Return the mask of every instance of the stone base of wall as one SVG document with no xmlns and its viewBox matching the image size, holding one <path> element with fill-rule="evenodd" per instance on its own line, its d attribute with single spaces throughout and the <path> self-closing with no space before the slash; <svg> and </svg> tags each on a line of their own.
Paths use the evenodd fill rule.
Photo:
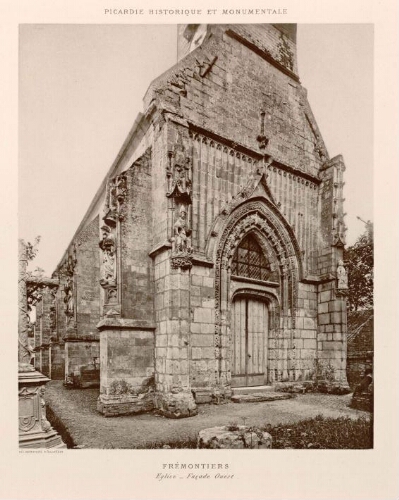
<svg viewBox="0 0 399 500">
<path fill-rule="evenodd" d="M 351 388 L 347 382 L 340 381 L 336 381 L 318 380 L 316 383 L 316 391 L 322 393 L 342 395 L 352 392 Z"/>
<path fill-rule="evenodd" d="M 223 404 L 228 403 L 232 395 L 232 391 L 230 387 L 226 387 L 221 389 L 209 387 L 203 388 L 192 388 L 192 391 L 194 398 L 196 404 L 204 404 L 208 403 L 217 404 Z"/>
<path fill-rule="evenodd" d="M 110 417 L 148 412 L 152 411 L 154 408 L 154 393 L 145 393 L 147 394 L 131 395 L 116 395 L 110 396 L 104 395 L 100 395 L 97 401 L 97 410 L 106 417 Z"/>
<path fill-rule="evenodd" d="M 100 395 L 98 399 L 97 410 L 107 417 L 139 413 L 151 411 L 154 407 L 153 398 L 154 388 L 154 325 L 149 321 L 118 318 L 105 318 L 97 325 L 100 332 Z"/>
<path fill-rule="evenodd" d="M 275 391 L 280 392 L 295 393 L 299 393 L 314 392 L 316 389 L 316 382 L 309 380 L 308 381 L 298 382 L 295 383 L 291 382 L 277 382 L 272 385 Z"/>
<path fill-rule="evenodd" d="M 214 389 L 212 388 L 193 388 L 192 391 L 194 398 L 196 404 L 199 404 L 212 403 L 214 398 Z"/>
<path fill-rule="evenodd" d="M 317 381 L 306 381 L 294 383 L 290 382 L 278 382 L 273 384 L 274 389 L 279 392 L 298 393 L 316 392 L 341 395 L 350 393 L 351 390 L 348 384 L 344 382 L 334 382 L 323 380 Z"/>
<path fill-rule="evenodd" d="M 197 406 L 192 393 L 187 391 L 172 393 L 155 393 L 154 400 L 154 404 L 159 413 L 168 418 L 183 418 L 195 416 L 198 412 Z"/>
<path fill-rule="evenodd" d="M 212 395 L 212 399 L 211 403 L 219 405 L 220 404 L 224 404 L 229 402 L 232 396 L 232 391 L 231 386 L 225 386 L 223 387 L 219 387 L 213 390 Z"/>
</svg>

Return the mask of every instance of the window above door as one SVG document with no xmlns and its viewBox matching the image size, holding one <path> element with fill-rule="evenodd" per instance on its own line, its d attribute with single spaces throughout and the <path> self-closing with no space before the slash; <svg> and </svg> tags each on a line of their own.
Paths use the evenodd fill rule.
<svg viewBox="0 0 399 500">
<path fill-rule="evenodd" d="M 240 277 L 263 281 L 267 281 L 271 274 L 271 267 L 263 252 L 261 247 L 253 235 L 249 234 L 242 241 L 236 250 L 233 258 L 231 270 L 233 275 Z"/>
</svg>

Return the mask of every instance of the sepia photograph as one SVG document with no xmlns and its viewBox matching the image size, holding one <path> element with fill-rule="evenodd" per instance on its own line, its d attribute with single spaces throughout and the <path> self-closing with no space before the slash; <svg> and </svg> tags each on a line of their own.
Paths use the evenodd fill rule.
<svg viewBox="0 0 399 500">
<path fill-rule="evenodd" d="M 374 448 L 374 250 L 373 164 L 374 144 L 374 28 L 372 24 L 273 24 L 19 24 L 19 118 L 18 383 L 19 449 L 135 449 L 139 450 L 206 449 L 369 450 Z M 210 471 L 171 469 L 159 474 L 203 474 Z M 215 468 L 212 474 L 228 475 L 230 471 Z"/>
</svg>

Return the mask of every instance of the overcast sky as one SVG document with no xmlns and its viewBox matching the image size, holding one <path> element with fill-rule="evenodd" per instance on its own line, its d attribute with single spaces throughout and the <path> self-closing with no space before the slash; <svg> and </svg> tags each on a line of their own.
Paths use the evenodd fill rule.
<svg viewBox="0 0 399 500">
<path fill-rule="evenodd" d="M 142 99 L 150 81 L 176 63 L 176 25 L 20 25 L 19 92 L 19 236 L 31 242 L 37 234 L 42 236 L 39 253 L 33 264 L 42 267 L 50 275 L 62 256 L 99 186 L 115 158 L 138 113 L 142 110 Z M 302 83 L 308 91 L 308 98 L 330 155 L 342 154 L 346 163 L 345 190 L 348 233 L 348 243 L 352 244 L 365 227 L 356 217 L 373 220 L 373 25 L 342 25 L 298 25 L 298 50 L 299 72 Z"/>
</svg>

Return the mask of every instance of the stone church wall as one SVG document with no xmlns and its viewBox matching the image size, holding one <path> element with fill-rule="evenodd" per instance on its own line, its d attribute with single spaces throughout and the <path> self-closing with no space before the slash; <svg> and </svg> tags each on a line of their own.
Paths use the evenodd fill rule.
<svg viewBox="0 0 399 500">
<path fill-rule="evenodd" d="M 154 287 L 152 259 L 148 256 L 152 243 L 152 194 L 151 189 L 152 185 L 151 172 L 151 152 L 149 149 L 142 157 L 135 162 L 131 168 L 127 170 L 127 192 L 125 202 L 125 216 L 121 226 L 121 238 L 122 246 L 121 250 L 122 316 L 126 318 L 143 319 L 152 319 L 154 315 L 153 304 Z"/>
<path fill-rule="evenodd" d="M 303 380 L 315 376 L 344 381 L 345 351 L 345 314 L 344 299 L 335 293 L 336 284 L 335 273 L 342 252 L 339 248 L 344 231 L 342 205 L 342 178 L 343 164 L 339 156 L 328 163 L 328 155 L 307 101 L 306 92 L 300 85 L 296 72 L 296 51 L 293 33 L 288 33 L 289 40 L 272 28 L 231 26 L 228 30 L 213 25 L 211 38 L 198 50 L 151 84 L 144 101 L 149 104 L 153 99 L 172 116 L 166 122 L 167 151 L 173 159 L 179 151 L 191 169 L 192 195 L 187 206 L 194 258 L 189 293 L 191 319 L 189 356 L 190 382 L 196 396 L 215 385 L 214 373 L 217 355 L 223 356 L 218 368 L 228 375 L 227 345 L 215 350 L 214 269 L 195 265 L 195 259 L 205 255 L 214 231 L 215 221 L 234 197 L 238 201 L 244 187 L 264 169 L 272 200 L 292 229 L 301 251 L 301 278 L 307 280 L 298 284 L 295 309 L 287 310 L 281 315 L 280 324 L 269 341 L 269 382 Z M 164 195 L 158 202 L 158 243 L 167 240 L 163 235 L 170 236 L 180 201 L 167 205 Z M 154 177 L 159 194 L 169 191 L 159 167 L 172 168 L 164 154 L 160 157 Z M 165 368 L 169 351 L 159 344 L 156 354 L 156 365 Z M 180 292 L 176 289 L 169 292 L 172 318 L 179 300 L 172 297 Z M 169 341 L 167 333 L 178 330 L 178 323 L 164 326 L 164 343 Z M 156 296 L 157 314 L 161 314 L 161 305 L 166 298 Z M 171 381 L 179 379 L 172 369 L 168 374 Z M 322 165 L 327 165 L 321 179 L 317 176 Z M 267 51 L 267 57 L 259 57 L 259 49 Z M 270 64 L 270 54 L 280 65 Z M 187 356 L 177 352 L 173 359 Z M 164 259 L 161 265 L 168 267 L 168 262 Z M 160 270 L 160 284 L 164 278 Z M 174 119 L 175 114 L 185 118 Z M 265 147 L 267 152 L 265 169 Z"/>
<path fill-rule="evenodd" d="M 59 330 L 67 341 L 66 373 L 77 371 L 89 363 L 100 335 L 101 388 L 98 409 L 106 415 L 135 413 L 156 407 L 163 415 L 177 417 L 196 415 L 196 403 L 215 401 L 231 396 L 232 376 L 231 361 L 234 300 L 249 296 L 267 305 L 267 366 L 261 376 L 267 384 L 318 379 L 346 386 L 346 326 L 345 279 L 341 275 L 345 228 L 343 221 L 343 159 L 339 155 L 330 160 L 297 73 L 295 27 L 288 25 L 211 25 L 204 43 L 150 85 L 144 100 L 144 114 L 136 122 L 87 216 L 91 222 L 77 235 L 68 250 L 64 266 L 63 290 L 59 295 L 64 304 L 65 321 Z M 256 278 L 232 274 L 232 261 L 245 237 L 251 234 L 268 266 L 268 278 Z"/>
<path fill-rule="evenodd" d="M 268 168 L 268 177 L 273 195 L 289 223 L 293 226 L 304 255 L 304 264 L 312 274 L 317 271 L 317 249 L 320 245 L 319 235 L 320 223 L 318 215 L 318 170 L 326 153 L 321 137 L 306 98 L 306 93 L 293 74 L 289 76 L 264 60 L 253 50 L 234 37 L 234 33 L 250 38 L 248 32 L 252 33 L 252 38 L 259 41 L 259 36 L 252 30 L 264 30 L 253 26 L 247 27 L 233 25 L 225 32 L 218 26 L 212 26 L 213 37 L 196 52 L 196 58 L 192 53 L 168 72 L 152 83 L 145 99 L 148 105 L 157 94 L 160 104 L 184 116 L 185 120 L 200 125 L 202 133 L 197 129 L 185 143 L 185 147 L 192 150 L 193 172 L 193 196 L 192 215 L 193 245 L 203 251 L 208 235 L 210 226 L 224 204 L 242 188 L 259 165 L 264 152 L 258 139 L 263 128 L 264 139 L 267 143 L 267 151 L 275 160 Z M 271 26 L 265 29 L 268 47 L 276 30 Z M 289 39 L 292 62 L 296 65 L 296 48 Z M 173 133 L 168 133 L 168 149 L 172 148 Z M 164 216 L 164 206 L 160 206 L 160 216 Z M 202 66 L 198 70 L 198 63 L 202 61 Z M 201 76 L 207 70 L 206 77 Z M 280 33 L 274 35 L 279 38 Z"/>
<path fill-rule="evenodd" d="M 53 380 L 64 380 L 65 376 L 65 350 L 63 342 L 54 342 L 51 346 L 51 367 L 50 378 Z"/>
<path fill-rule="evenodd" d="M 99 271 L 100 267 L 99 250 L 98 244 L 100 237 L 99 224 L 99 218 L 97 215 L 77 237 L 75 241 L 77 254 L 76 255 L 77 262 L 75 272 L 77 276 L 76 285 L 77 325 L 77 336 L 84 338 L 90 335 L 97 336 L 97 325 L 100 319 L 100 291 L 98 285 L 100 275 Z"/>
<path fill-rule="evenodd" d="M 65 382 L 69 384 L 79 385 L 84 371 L 97 372 L 97 379 L 99 374 L 99 336 L 97 327 L 100 317 L 100 290 L 98 285 L 99 277 L 99 217 L 94 217 L 75 237 L 65 260 L 58 269 L 58 275 L 60 279 L 60 286 L 58 294 L 58 312 L 59 331 L 64 342 Z"/>
</svg>

